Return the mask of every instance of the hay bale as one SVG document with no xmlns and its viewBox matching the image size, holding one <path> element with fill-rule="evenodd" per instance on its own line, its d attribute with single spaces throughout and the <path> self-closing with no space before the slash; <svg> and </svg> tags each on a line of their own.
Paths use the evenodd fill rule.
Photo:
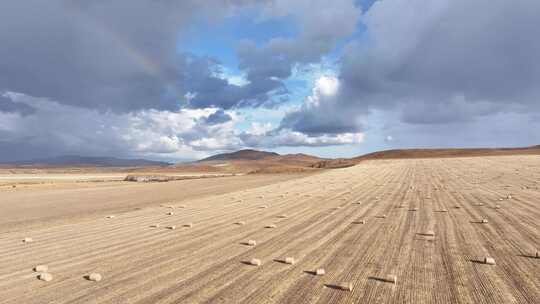
<svg viewBox="0 0 540 304">
<path fill-rule="evenodd" d="M 186 208 L 186 206 L 184 205 L 179 205 L 178 208 Z"/>
<path fill-rule="evenodd" d="M 264 205 L 262 206 L 260 206 L 259 209 L 265 209 L 269 207 L 265 205 Z"/>
<path fill-rule="evenodd" d="M 115 217 L 115 215 L 109 215 L 105 218 L 110 219 L 116 218 Z"/>
<path fill-rule="evenodd" d="M 325 275 L 325 269 L 321 268 L 319 268 L 315 270 L 315 275 L 320 276 L 321 276 Z"/>
<path fill-rule="evenodd" d="M 234 223 L 236 225 L 241 225 L 239 226 L 244 225 L 245 225 L 245 222 L 243 221 L 239 221 Z"/>
<path fill-rule="evenodd" d="M 512 195 L 508 194 L 510 195 L 507 195 L 506 199 L 512 199 L 513 198 Z"/>
<path fill-rule="evenodd" d="M 281 218 L 287 218 L 287 215 L 279 215 L 276 217 Z"/>
<path fill-rule="evenodd" d="M 169 212 L 166 214 L 170 216 L 174 215 L 174 212 Z"/>
<path fill-rule="evenodd" d="M 45 273 L 41 273 L 38 275 L 38 279 L 43 281 L 48 282 L 52 280 L 53 278 L 53 276 L 49 273 L 43 272 Z"/>
<path fill-rule="evenodd" d="M 257 266 L 261 266 L 262 264 L 261 260 L 254 258 L 250 260 L 249 263 L 250 265 Z"/>
<path fill-rule="evenodd" d="M 92 274 L 88 275 L 88 280 L 95 282 L 98 282 L 102 280 L 102 275 L 98 273 L 90 273 Z"/>
<path fill-rule="evenodd" d="M 410 211 L 417 211 L 420 209 L 416 207 L 413 208 L 411 208 Z"/>
<path fill-rule="evenodd" d="M 356 224 L 364 224 L 367 222 L 364 220 L 357 220 L 352 223 Z"/>
<path fill-rule="evenodd" d="M 488 222 L 488 220 L 487 219 L 483 219 L 479 222 L 483 224 L 489 223 Z"/>
<path fill-rule="evenodd" d="M 483 258 L 483 263 L 486 264 L 491 265 L 495 265 L 495 261 L 494 258 L 488 257 L 487 256 Z"/>
<path fill-rule="evenodd" d="M 423 234 L 427 236 L 435 236 L 435 232 L 433 230 L 429 230 L 423 233 Z"/>
<path fill-rule="evenodd" d="M 257 242 L 254 240 L 249 240 L 245 243 L 249 246 L 256 246 Z"/>
<path fill-rule="evenodd" d="M 47 272 L 48 270 L 48 266 L 46 265 L 38 265 L 34 267 L 34 271 L 37 272 Z"/>
<path fill-rule="evenodd" d="M 386 214 L 383 214 L 378 216 L 379 218 L 383 218 L 383 219 L 387 217 L 387 215 Z"/>
<path fill-rule="evenodd" d="M 295 259 L 292 257 L 287 257 L 284 259 L 284 263 L 287 264 L 294 265 L 295 263 Z"/>
<path fill-rule="evenodd" d="M 176 228 L 176 226 L 174 225 L 170 225 L 172 226 L 167 226 L 166 229 L 173 230 L 177 229 Z"/>
<path fill-rule="evenodd" d="M 442 209 L 440 210 L 439 211 L 439 212 L 443 212 L 444 213 L 449 211 L 446 209 Z"/>
<path fill-rule="evenodd" d="M 184 224 L 183 226 L 188 228 L 192 228 L 193 226 L 193 224 L 191 223 L 186 223 L 188 224 Z"/>
<path fill-rule="evenodd" d="M 149 227 L 155 228 L 159 228 L 160 226 L 160 224 L 153 224 Z"/>
<path fill-rule="evenodd" d="M 540 253 L 537 249 L 534 255 L 535 258 L 540 258 Z"/>
<path fill-rule="evenodd" d="M 458 205 L 455 205 L 454 207 L 455 209 L 459 209 L 462 207 Z"/>
<path fill-rule="evenodd" d="M 274 224 L 269 224 L 264 227 L 266 228 L 271 229 L 274 228 L 278 227 Z"/>
<path fill-rule="evenodd" d="M 397 276 L 395 275 L 388 275 L 379 279 L 383 280 L 382 281 L 394 284 L 397 284 Z"/>
<path fill-rule="evenodd" d="M 337 288 L 341 290 L 348 291 L 352 291 L 353 287 L 352 283 L 350 282 L 346 282 L 339 284 L 335 286 Z"/>
<path fill-rule="evenodd" d="M 22 241 L 24 243 L 29 243 L 33 242 L 33 239 L 29 237 L 25 237 Z"/>
<path fill-rule="evenodd" d="M 499 205 L 495 205 L 494 209 L 499 209 L 502 207 Z"/>
</svg>

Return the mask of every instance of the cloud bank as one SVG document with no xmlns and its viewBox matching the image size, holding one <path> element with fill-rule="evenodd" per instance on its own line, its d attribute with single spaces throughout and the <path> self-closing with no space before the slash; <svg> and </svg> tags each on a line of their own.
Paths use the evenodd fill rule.
<svg viewBox="0 0 540 304">
<path fill-rule="evenodd" d="M 0 3 L 0 160 L 31 158 L 68 153 L 186 159 L 200 157 L 218 151 L 247 147 L 270 148 L 312 147 L 372 144 L 378 137 L 380 143 L 367 148 L 418 146 L 485 145 L 496 146 L 533 144 L 540 137 L 535 131 L 540 115 L 540 38 L 540 2 L 531 0 L 382 0 L 363 7 L 353 0 L 324 1 L 286 0 L 158 1 L 134 0 L 108 1 L 27 1 L 5 0 Z M 254 24 L 270 21 L 285 22 L 292 34 L 258 33 L 244 36 L 236 32 L 230 37 L 236 66 L 226 66 L 219 58 L 185 49 L 189 31 L 195 31 L 206 40 L 213 39 L 212 33 L 198 32 L 197 24 L 221 24 L 228 20 L 243 20 L 247 15 Z M 295 72 L 329 60 L 336 66 L 334 73 L 315 78 L 314 83 L 298 82 Z M 282 118 L 276 121 L 246 121 L 250 111 L 269 109 Z M 231 69 L 242 75 L 240 82 L 237 75 L 228 75 Z"/>
</svg>

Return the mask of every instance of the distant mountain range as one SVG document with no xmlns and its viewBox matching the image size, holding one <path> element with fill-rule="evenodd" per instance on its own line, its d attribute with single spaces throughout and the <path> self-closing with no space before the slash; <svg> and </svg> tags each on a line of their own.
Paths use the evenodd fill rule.
<svg viewBox="0 0 540 304">
<path fill-rule="evenodd" d="M 21 166 L 86 166 L 109 167 L 134 167 L 157 166 L 166 166 L 170 165 L 169 163 L 142 159 L 125 159 L 110 157 L 94 157 L 71 155 L 64 156 L 61 156 L 49 158 L 10 162 L 5 164 Z"/>
<path fill-rule="evenodd" d="M 304 154 L 291 154 L 281 155 L 277 153 L 250 149 L 239 150 L 235 152 L 219 154 L 190 163 L 181 163 L 173 165 L 165 162 L 142 159 L 126 159 L 110 157 L 93 157 L 70 155 L 25 161 L 2 163 L 0 165 L 38 167 L 75 167 L 79 166 L 96 167 L 162 167 L 166 171 L 184 170 L 195 172 L 201 171 L 269 173 L 288 172 L 297 172 L 321 168 L 341 168 L 355 165 L 364 160 L 416 158 L 493 156 L 510 155 L 525 155 L 529 154 L 540 155 L 540 145 L 535 146 L 514 148 L 453 148 L 431 149 L 400 149 L 379 151 L 351 158 L 326 159 Z"/>
</svg>

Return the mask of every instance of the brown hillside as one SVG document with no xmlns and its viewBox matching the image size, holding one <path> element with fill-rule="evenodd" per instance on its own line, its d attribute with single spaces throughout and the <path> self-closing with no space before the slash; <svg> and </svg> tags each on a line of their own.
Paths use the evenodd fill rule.
<svg viewBox="0 0 540 304">
<path fill-rule="evenodd" d="M 282 155 L 272 152 L 260 151 L 247 149 L 229 153 L 225 153 L 212 156 L 193 163 L 179 164 L 172 166 L 177 170 L 196 172 L 202 171 L 207 172 L 234 173 L 295 173 L 307 171 L 307 172 L 317 170 L 313 165 L 325 159 L 305 154 L 292 154 Z"/>
<path fill-rule="evenodd" d="M 375 152 L 348 159 L 337 159 L 320 161 L 312 165 L 313 167 L 320 168 L 341 168 L 355 165 L 364 160 L 389 159 L 403 159 L 426 158 L 441 158 L 464 157 L 498 156 L 515 155 L 540 155 L 540 145 L 535 145 L 537 146 L 513 148 L 455 148 L 433 149 L 399 149 L 380 151 Z"/>
<path fill-rule="evenodd" d="M 376 152 L 353 158 L 353 160 L 378 159 L 388 159 L 411 158 L 427 158 L 450 157 L 463 157 L 486 156 L 520 155 L 533 154 L 540 154 L 540 146 L 534 146 L 530 147 L 510 148 L 462 148 L 440 149 L 401 149 L 381 151 Z"/>
</svg>

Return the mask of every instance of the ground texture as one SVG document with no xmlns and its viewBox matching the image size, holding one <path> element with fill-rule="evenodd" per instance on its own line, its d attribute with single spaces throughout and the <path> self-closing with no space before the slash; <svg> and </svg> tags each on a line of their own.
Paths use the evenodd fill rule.
<svg viewBox="0 0 540 304">
<path fill-rule="evenodd" d="M 232 192 L 170 202 L 174 209 L 156 205 L 117 214 L 113 219 L 100 216 L 75 219 L 70 222 L 0 231 L 0 302 L 5 303 L 540 303 L 540 259 L 531 257 L 540 246 L 540 156 L 506 156 L 498 157 L 366 161 L 357 166 Z M 37 280 L 32 268 L 39 264 L 47 264 L 54 279 L 48 282 Z M 103 281 L 89 282 L 84 277 L 93 271 L 102 274 Z M 495 259 L 495 266 L 480 263 L 486 256 Z M 296 263 L 291 265 L 279 262 L 286 257 L 295 257 Z M 262 266 L 246 265 L 253 258 L 261 259 Z M 389 275 L 396 275 L 397 284 L 382 281 Z M 317 277 L 311 272 L 324 267 L 326 275 Z M 335 287 L 352 283 L 352 292 Z M 256 247 L 243 244 L 251 239 L 257 242 Z M 22 243 L 24 237 L 34 238 L 32 243 Z M 147 192 L 160 190 L 148 186 Z M 431 229 L 435 236 L 424 235 Z M 166 229 L 175 224 L 176 230 Z M 264 227 L 275 223 L 275 228 Z M 209 183 L 222 181 L 208 179 Z M 183 182 L 174 183 L 181 188 Z"/>
</svg>

